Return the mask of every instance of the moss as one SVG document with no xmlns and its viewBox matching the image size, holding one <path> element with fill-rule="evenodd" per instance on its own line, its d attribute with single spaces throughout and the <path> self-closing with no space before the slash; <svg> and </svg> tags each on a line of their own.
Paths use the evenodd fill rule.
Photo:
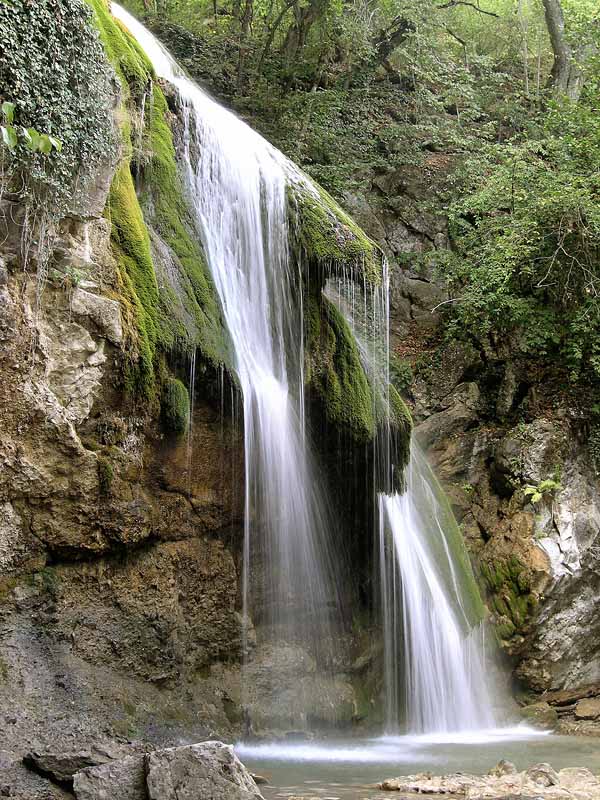
<svg viewBox="0 0 600 800">
<path fill-rule="evenodd" d="M 334 267 L 346 267 L 365 277 L 370 282 L 377 283 L 381 281 L 382 254 L 379 248 L 341 208 L 331 196 L 320 187 L 316 186 L 316 193 L 298 183 L 290 187 L 289 192 L 290 205 L 292 210 L 292 231 L 296 238 L 300 247 L 312 265 L 316 265 L 326 273 Z"/>
<path fill-rule="evenodd" d="M 392 462 L 394 466 L 393 478 L 394 482 L 393 489 L 402 492 L 404 488 L 404 469 L 409 463 L 411 448 L 411 438 L 413 423 L 411 414 L 408 408 L 393 385 L 389 385 L 390 431 L 392 451 Z"/>
<path fill-rule="evenodd" d="M 325 417 L 329 424 L 345 431 L 358 443 L 364 443 L 373 439 L 376 428 L 372 393 L 361 362 L 356 342 L 343 316 L 327 298 L 310 295 L 306 311 L 308 360 L 306 378 L 321 403 Z"/>
<path fill-rule="evenodd" d="M 168 107 L 160 87 L 154 87 L 148 125 L 150 160 L 144 171 L 148 188 L 144 206 L 153 226 L 178 260 L 180 267 L 180 286 L 177 295 L 165 285 L 160 288 L 160 336 L 162 348 L 169 349 L 178 341 L 199 347 L 203 355 L 214 363 L 229 363 L 229 352 L 216 292 L 194 228 L 189 208 L 183 193 L 177 168 L 172 133 L 167 121 Z M 194 322 L 195 331 L 183 322 L 182 315 L 177 313 L 177 304 L 182 303 L 185 314 Z"/>
<path fill-rule="evenodd" d="M 154 76 L 154 71 L 145 54 L 135 39 L 130 35 L 122 24 L 111 15 L 108 0 L 86 0 L 94 11 L 96 25 L 105 51 L 119 78 L 126 94 L 123 100 L 128 101 L 129 92 L 140 98 L 146 90 L 150 79 Z"/>
<path fill-rule="evenodd" d="M 161 415 L 164 427 L 168 431 L 177 434 L 182 434 L 188 431 L 189 423 L 189 411 L 190 403 L 188 391 L 184 384 L 180 380 L 173 378 L 168 378 L 163 386 L 163 391 L 161 401 Z"/>
<path fill-rule="evenodd" d="M 98 456 L 97 465 L 97 469 L 99 492 L 102 495 L 106 495 L 110 494 L 112 484 L 114 477 L 114 467 L 110 460 L 104 456 Z"/>
<path fill-rule="evenodd" d="M 150 241 L 136 193 L 128 161 L 123 160 L 115 173 L 109 195 L 107 214 L 112 224 L 112 248 L 118 264 L 122 293 L 129 303 L 127 316 L 133 317 L 137 334 L 135 338 L 136 358 L 132 359 L 126 375 L 126 384 L 129 391 L 150 397 L 154 390 L 154 370 L 153 363 L 158 335 L 158 313 L 159 293 L 150 248 Z M 126 326 L 130 333 L 132 326 Z"/>
<path fill-rule="evenodd" d="M 491 606 L 500 618 L 497 628 L 498 635 L 504 639 L 521 632 L 528 622 L 537 604 L 537 599 L 531 591 L 530 576 L 528 570 L 516 556 L 512 555 L 508 558 L 498 560 L 494 562 L 483 562 L 480 567 L 481 574 L 490 595 Z"/>
</svg>

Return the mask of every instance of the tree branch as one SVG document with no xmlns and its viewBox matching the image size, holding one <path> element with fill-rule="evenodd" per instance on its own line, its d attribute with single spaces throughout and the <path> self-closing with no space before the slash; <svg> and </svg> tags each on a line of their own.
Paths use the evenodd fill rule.
<svg viewBox="0 0 600 800">
<path fill-rule="evenodd" d="M 439 6 L 438 5 L 438 9 L 446 9 L 459 6 L 466 6 L 471 8 L 475 10 L 480 13 L 497 18 L 499 18 L 499 14 L 495 12 L 484 9 L 481 8 L 478 3 L 468 2 L 468 0 L 449 0 L 449 1 Z"/>
</svg>

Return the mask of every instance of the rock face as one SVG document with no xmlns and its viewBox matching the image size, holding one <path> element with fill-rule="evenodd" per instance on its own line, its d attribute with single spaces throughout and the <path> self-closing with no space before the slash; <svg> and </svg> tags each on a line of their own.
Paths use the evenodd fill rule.
<svg viewBox="0 0 600 800">
<path fill-rule="evenodd" d="M 199 739 L 214 730 L 229 736 L 242 715 L 211 670 L 239 684 L 240 627 L 237 558 L 241 540 L 243 495 L 243 454 L 240 433 L 222 413 L 209 375 L 198 379 L 191 439 L 166 434 L 160 425 L 158 404 L 141 407 L 123 390 L 123 374 L 128 359 L 124 333 L 130 324 L 110 243 L 110 224 L 102 215 L 112 173 L 94 180 L 94 194 L 57 225 L 43 277 L 38 276 L 35 247 L 25 270 L 22 249 L 23 208 L 3 198 L 0 213 L 0 721 L 18 786 L 26 753 L 45 754 L 50 746 L 66 754 L 124 737 L 155 743 L 174 743 L 185 729 Z M 29 765 L 40 774 L 68 783 L 72 778 L 33 754 Z M 113 161 L 99 164 L 98 170 L 115 168 Z"/>
</svg>

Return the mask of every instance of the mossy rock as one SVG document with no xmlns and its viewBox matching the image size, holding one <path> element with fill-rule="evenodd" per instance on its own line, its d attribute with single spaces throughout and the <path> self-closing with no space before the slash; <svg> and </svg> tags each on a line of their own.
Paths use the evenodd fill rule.
<svg viewBox="0 0 600 800">
<path fill-rule="evenodd" d="M 190 401 L 188 391 L 185 385 L 179 379 L 173 378 L 168 378 L 163 386 L 163 390 L 161 400 L 161 418 L 165 429 L 169 432 L 180 435 L 186 433 L 189 427 L 190 417 L 189 413 L 190 405 Z"/>
<path fill-rule="evenodd" d="M 97 469 L 99 493 L 102 495 L 110 495 L 112 485 L 114 478 L 114 467 L 110 459 L 100 454 L 97 461 Z"/>
<path fill-rule="evenodd" d="M 531 591 L 531 587 L 529 571 L 517 556 L 513 555 L 507 558 L 480 563 L 480 571 L 487 589 L 490 595 L 490 605 L 499 617 L 496 629 L 498 636 L 505 640 L 519 633 L 525 628 L 537 606 L 537 598 Z"/>
<path fill-rule="evenodd" d="M 158 353 L 190 352 L 198 347 L 201 357 L 214 364 L 229 364 L 229 344 L 222 321 L 219 301 L 208 270 L 179 177 L 169 119 L 170 113 L 162 90 L 154 81 L 154 71 L 144 52 L 122 24 L 112 16 L 105 0 L 90 0 L 103 46 L 123 88 L 119 118 L 122 143 L 122 158 L 113 180 L 105 213 L 112 225 L 111 245 L 118 269 L 118 293 L 123 315 L 128 359 L 125 370 L 125 387 L 132 396 L 155 401 L 157 393 Z M 169 266 L 163 266 L 156 257 L 156 241 L 169 252 Z M 138 198 L 134 173 L 144 189 Z M 173 273 L 177 274 L 175 285 L 168 278 Z"/>
<path fill-rule="evenodd" d="M 290 185 L 288 194 L 291 216 L 291 231 L 296 240 L 296 247 L 313 268 L 317 267 L 321 273 L 321 283 L 327 274 L 341 268 L 352 271 L 356 277 L 377 284 L 381 282 L 383 254 L 379 247 L 373 242 L 325 190 L 313 183 L 296 182 Z"/>
<path fill-rule="evenodd" d="M 366 443 L 374 438 L 376 427 L 373 395 L 361 362 L 356 342 L 342 314 L 327 298 L 313 294 L 309 298 L 305 311 L 307 334 L 307 357 L 306 381 L 320 401 L 326 421 L 332 426 L 344 430 L 356 443 Z"/>
</svg>

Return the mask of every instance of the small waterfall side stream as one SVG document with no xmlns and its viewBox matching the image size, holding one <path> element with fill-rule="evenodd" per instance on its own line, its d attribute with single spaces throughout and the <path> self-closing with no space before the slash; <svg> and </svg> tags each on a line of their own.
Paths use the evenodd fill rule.
<svg viewBox="0 0 600 800">
<path fill-rule="evenodd" d="M 403 494 L 394 490 L 391 435 L 385 424 L 378 440 L 378 458 L 375 465 L 374 491 L 378 492 L 377 514 L 380 597 L 384 644 L 384 717 L 386 734 L 396 734 L 407 731 L 412 734 L 489 730 L 496 726 L 485 668 L 484 611 L 461 534 L 445 496 L 417 443 L 413 438 Z M 376 416 L 386 419 L 388 429 L 391 423 L 390 414 L 389 274 L 385 267 L 382 287 L 358 287 L 345 275 L 329 281 L 326 294 L 345 316 L 357 341 L 363 364 L 373 387 Z"/>
<path fill-rule="evenodd" d="M 128 27 L 150 59 L 158 76 L 177 86 L 184 111 L 184 162 L 188 192 L 235 353 L 235 367 L 243 396 L 245 459 L 244 620 L 252 613 L 267 640 L 300 644 L 327 663 L 327 650 L 341 614 L 329 539 L 332 527 L 320 482 L 314 474 L 305 434 L 301 280 L 289 256 L 286 190 L 289 181 L 302 180 L 294 166 L 255 132 L 212 99 L 185 75 L 155 37 L 115 2 L 112 13 Z M 386 424 L 382 425 L 374 485 L 385 488 L 378 501 L 385 664 L 386 724 L 391 733 L 400 727 L 400 709 L 407 703 L 409 731 L 417 732 L 481 729 L 493 726 L 480 642 L 474 630 L 479 619 L 468 610 L 468 590 L 476 590 L 460 541 L 453 550 L 423 460 L 414 447 L 407 478 L 407 491 L 400 495 L 394 489 L 390 418 L 389 344 L 389 290 L 387 273 L 382 288 L 359 287 L 343 276 L 328 286 L 328 296 L 349 319 Z"/>
</svg>

